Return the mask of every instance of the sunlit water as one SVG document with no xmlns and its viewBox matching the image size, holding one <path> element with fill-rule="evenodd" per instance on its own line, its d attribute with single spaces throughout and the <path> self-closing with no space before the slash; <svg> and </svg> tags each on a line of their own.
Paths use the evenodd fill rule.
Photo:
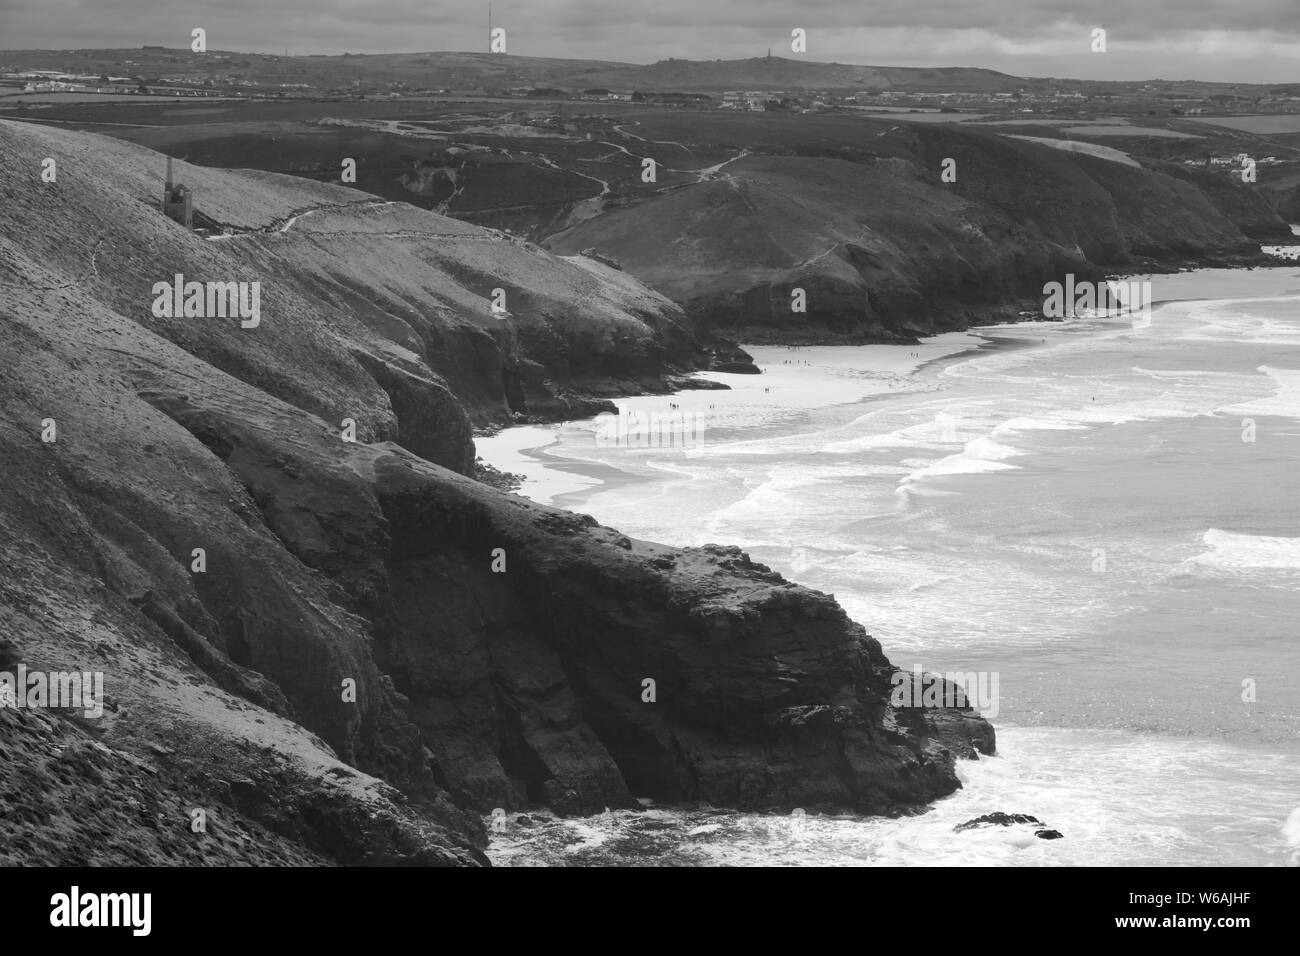
<svg viewBox="0 0 1300 956">
<path fill-rule="evenodd" d="M 1149 320 L 1082 320 L 1006 327 L 918 346 L 754 350 L 764 376 L 722 378 L 737 389 L 631 400 L 627 407 L 665 409 L 670 401 L 704 417 L 706 428 L 694 448 L 645 450 L 597 444 L 595 423 L 573 423 L 538 440 L 551 463 L 583 462 L 586 473 L 553 499 L 632 535 L 679 545 L 735 543 L 788 577 L 834 595 L 901 667 L 997 673 L 999 696 L 986 711 L 998 728 L 1000 756 L 962 766 L 963 791 L 907 819 L 787 818 L 656 810 L 567 822 L 540 815 L 495 837 L 491 854 L 499 863 L 1152 864 L 1295 864 L 1300 843 L 1300 767 L 1300 295 L 1180 302 L 1156 310 Z M 956 823 L 998 810 L 1032 814 L 1065 837 L 1040 841 L 1025 827 L 954 833 Z M 994 346 L 907 371 L 932 356 L 973 342 Z M 1162 280 L 1156 299 L 1180 296 L 1177 277 Z"/>
</svg>

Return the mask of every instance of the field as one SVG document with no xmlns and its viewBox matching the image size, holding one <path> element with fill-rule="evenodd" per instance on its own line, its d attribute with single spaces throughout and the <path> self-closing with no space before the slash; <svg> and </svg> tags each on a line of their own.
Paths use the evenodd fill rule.
<svg viewBox="0 0 1300 956">
<path fill-rule="evenodd" d="M 1195 139 L 1200 137 L 1194 134 L 1169 129 L 1123 125 L 1095 125 L 1065 126 L 1062 131 L 1068 134 L 1073 134 L 1083 137 L 1093 137 L 1142 136 L 1184 139 Z"/>
<path fill-rule="evenodd" d="M 809 113 L 673 109 L 628 102 L 457 96 L 351 99 L 319 95 L 312 99 L 199 102 L 124 97 L 121 101 L 50 102 L 17 109 L 0 99 L 0 116 L 103 133 L 149 147 L 190 163 L 221 168 L 252 168 L 340 184 L 344 159 L 356 161 L 356 187 L 384 199 L 404 202 L 548 243 L 584 222 L 698 184 L 743 156 L 796 157 L 870 164 L 890 160 L 910 165 L 928 153 L 926 128 L 943 140 L 951 130 L 958 150 L 986 138 L 1002 139 L 1028 133 L 1043 146 L 1148 167 L 1203 165 L 1207 156 L 1231 156 L 1241 152 L 1278 157 L 1283 163 L 1261 168 L 1260 189 L 1290 216 L 1299 202 L 1294 165 L 1300 157 L 1299 115 L 1204 119 L 1071 109 L 1048 115 L 850 110 Z M 642 180 L 647 158 L 656 163 L 654 181 Z M 1272 133 L 1233 128 L 1233 124 L 1283 130 Z"/>
<path fill-rule="evenodd" d="M 1080 153 L 1132 166 L 1141 166 L 1138 162 L 1122 151 L 1096 144 L 1066 140 L 1016 135 L 1012 138 L 1028 142 L 1032 142 L 1067 151 Z"/>
<path fill-rule="evenodd" d="M 181 102 L 194 102 L 199 97 L 189 96 L 145 96 L 122 93 L 94 93 L 72 92 L 28 93 L 21 91 L 0 92 L 0 108 L 20 104 L 55 105 L 85 103 L 91 104 L 125 102 L 139 103 L 143 100 L 151 104 Z M 201 100 L 208 102 L 238 99 L 237 97 L 205 96 Z"/>
<path fill-rule="evenodd" d="M 599 212 L 693 183 L 713 167 L 736 158 L 743 151 L 788 155 L 848 155 L 866 149 L 886 154 L 898 151 L 887 135 L 897 117 L 875 118 L 854 114 L 813 115 L 654 109 L 635 104 L 465 100 L 234 102 L 215 104 L 136 101 L 128 103 L 71 103 L 9 113 L 0 107 L 0 116 L 103 133 L 149 147 L 194 164 L 222 168 L 252 168 L 338 183 L 343 159 L 356 159 L 357 187 L 386 199 L 403 201 L 540 240 Z M 643 161 L 656 162 L 654 182 L 643 182 Z"/>
<path fill-rule="evenodd" d="M 1300 114 L 1268 114 L 1270 115 L 1214 117 L 1194 118 L 1190 121 L 1252 133 L 1265 135 L 1272 134 L 1300 133 Z"/>
</svg>

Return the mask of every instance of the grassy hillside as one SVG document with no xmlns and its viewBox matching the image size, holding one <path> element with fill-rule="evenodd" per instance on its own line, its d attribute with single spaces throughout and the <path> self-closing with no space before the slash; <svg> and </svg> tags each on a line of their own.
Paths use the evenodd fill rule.
<svg viewBox="0 0 1300 956">
<path fill-rule="evenodd" d="M 4 124 L 7 138 L 21 136 L 31 156 L 13 156 L 16 169 L 49 156 L 59 162 L 59 180 L 38 194 L 60 214 L 54 228 L 42 225 L 47 210 L 33 205 L 24 191 L 9 206 L 10 224 L 26 236 L 33 259 L 80 277 L 107 304 L 230 373 L 252 376 L 269 391 L 332 421 L 355 417 L 363 438 L 391 438 L 460 470 L 469 451 L 466 413 L 446 400 L 448 383 L 458 389 L 473 420 L 501 420 L 512 412 L 550 417 L 593 406 L 604 395 L 648 388 L 673 363 L 690 368 L 702 357 L 682 310 L 593 261 L 560 262 L 529 243 L 402 204 L 385 204 L 354 190 L 266 173 L 234 173 L 178 163 L 175 176 L 195 190 L 197 210 L 236 235 L 215 242 L 185 231 L 158 215 L 164 164 L 160 156 L 128 144 L 51 129 Z M 261 280 L 265 319 L 254 335 L 235 336 L 208 323 L 152 318 L 150 288 L 178 271 L 195 280 Z M 419 396 L 419 403 L 462 424 L 451 428 L 402 413 Z M 504 290 L 507 315 L 494 314 L 490 308 L 494 288 Z"/>
<path fill-rule="evenodd" d="M 1006 317 L 1016 309 L 1041 307 L 1041 286 L 1068 273 L 1094 277 L 1113 270 L 1164 269 L 1184 264 L 1258 257 L 1258 240 L 1290 234 L 1259 193 L 1227 179 L 1171 166 L 1120 162 L 969 128 L 836 118 L 803 125 L 803 117 L 763 116 L 748 120 L 747 131 L 716 123 L 711 136 L 733 138 L 735 161 L 690 183 L 655 189 L 547 239 L 545 245 L 562 253 L 591 246 L 616 257 L 628 271 L 741 340 L 839 335 L 876 338 L 925 334 Z M 679 134 L 680 121 L 647 117 L 636 132 L 650 141 Z M 791 312 L 791 294 L 798 288 L 807 294 L 807 313 Z M 941 172 L 951 159 L 957 179 L 945 183 Z"/>
<path fill-rule="evenodd" d="M 281 107 L 279 120 L 263 105 L 205 107 L 219 123 L 152 125 L 138 108 L 85 110 L 85 119 L 119 113 L 145 125 L 111 127 L 114 134 L 204 165 L 244 165 L 336 182 L 342 155 L 357 159 L 357 187 L 384 199 L 403 200 L 491 228 L 510 230 L 567 256 L 594 249 L 687 310 L 696 329 L 742 340 L 891 340 L 1008 318 L 1041 305 L 1041 288 L 1068 273 L 1096 277 L 1109 272 L 1259 261 L 1258 243 L 1291 237 L 1281 214 L 1291 208 L 1291 165 L 1265 166 L 1258 185 L 1182 162 L 1217 150 L 1274 147 L 1204 136 L 1127 124 L 912 122 L 903 117 L 675 110 L 441 105 L 422 116 L 394 106 L 343 109 L 343 104 L 318 103 Z M 799 288 L 807 295 L 807 312 L 791 312 L 791 295 Z M 656 163 L 654 181 L 643 178 L 646 160 Z M 949 183 L 941 174 L 950 159 L 957 177 Z"/>
</svg>

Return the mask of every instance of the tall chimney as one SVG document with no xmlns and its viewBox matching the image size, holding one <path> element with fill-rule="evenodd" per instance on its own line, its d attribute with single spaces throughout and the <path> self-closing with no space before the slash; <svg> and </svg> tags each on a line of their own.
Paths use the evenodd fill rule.
<svg viewBox="0 0 1300 956">
<path fill-rule="evenodd" d="M 164 195 L 164 203 L 170 201 L 173 185 L 173 176 L 172 157 L 167 157 L 165 190 Z"/>
</svg>

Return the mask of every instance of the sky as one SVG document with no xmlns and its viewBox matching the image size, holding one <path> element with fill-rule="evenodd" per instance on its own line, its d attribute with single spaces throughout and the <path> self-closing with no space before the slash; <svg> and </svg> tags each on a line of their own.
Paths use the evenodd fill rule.
<svg viewBox="0 0 1300 956">
<path fill-rule="evenodd" d="M 734 59 L 767 54 L 869 65 L 985 67 L 1020 76 L 1052 76 L 1091 79 L 1191 79 L 1264 83 L 1300 82 L 1300 0 L 788 0 L 493 0 L 493 24 L 505 28 L 508 54 L 648 63 L 663 59 Z M 208 49 L 276 53 L 368 53 L 487 49 L 487 0 L 226 0 L 211 2 L 141 0 L 0 0 L 0 49 L 129 48 L 149 44 L 188 48 L 193 27 L 206 29 Z M 791 30 L 806 30 L 807 53 L 791 52 Z M 1106 29 L 1106 53 L 1092 52 L 1094 28 Z"/>
</svg>

